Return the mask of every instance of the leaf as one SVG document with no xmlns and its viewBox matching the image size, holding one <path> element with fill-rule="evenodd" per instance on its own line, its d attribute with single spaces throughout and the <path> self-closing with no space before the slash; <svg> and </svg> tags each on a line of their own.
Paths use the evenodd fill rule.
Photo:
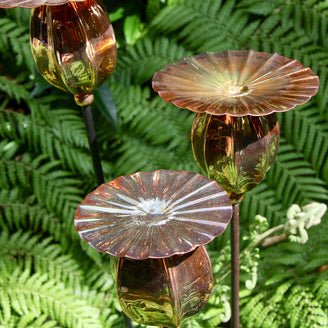
<svg viewBox="0 0 328 328">
<path fill-rule="evenodd" d="M 141 34 L 142 26 L 140 17 L 137 15 L 133 15 L 131 16 L 127 16 L 124 23 L 124 33 L 127 44 L 134 44 L 140 36 Z"/>
<path fill-rule="evenodd" d="M 110 19 L 111 23 L 112 23 L 119 20 L 124 17 L 124 9 L 123 7 L 119 7 L 116 11 L 112 12 L 111 11 L 109 15 Z"/>
<path fill-rule="evenodd" d="M 94 96 L 95 104 L 97 108 L 102 114 L 110 125 L 115 128 L 115 131 L 118 132 L 119 128 L 118 124 L 117 111 L 116 105 L 112 94 L 109 88 L 106 84 L 104 84 L 96 90 L 94 92 Z"/>
</svg>

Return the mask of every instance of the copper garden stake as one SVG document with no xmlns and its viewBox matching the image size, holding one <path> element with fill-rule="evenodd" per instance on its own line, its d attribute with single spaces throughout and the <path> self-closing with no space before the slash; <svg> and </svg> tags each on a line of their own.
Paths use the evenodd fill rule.
<svg viewBox="0 0 328 328">
<path fill-rule="evenodd" d="M 75 226 L 81 238 L 99 251 L 112 255 L 111 268 L 116 281 L 117 294 L 123 311 L 132 320 L 145 325 L 154 325 L 174 328 L 179 327 L 182 320 L 198 312 L 207 302 L 211 294 L 213 283 L 211 263 L 204 245 L 223 232 L 231 219 L 232 211 L 231 203 L 226 193 L 216 182 L 198 174 L 181 171 L 171 171 L 159 170 L 151 172 L 139 172 L 128 176 L 124 176 L 102 185 L 87 196 L 77 209 L 75 217 Z"/>
<path fill-rule="evenodd" d="M 279 139 L 279 125 L 274 112 L 283 112 L 308 101 L 318 91 L 319 79 L 314 73 L 296 60 L 292 60 L 277 54 L 249 51 L 227 51 L 215 53 L 204 53 L 191 57 L 184 58 L 166 66 L 153 76 L 153 87 L 165 101 L 197 113 L 192 128 L 192 145 L 195 158 L 197 163 L 207 176 L 217 181 L 227 192 L 234 206 L 234 212 L 231 231 L 232 257 L 232 328 L 239 328 L 239 203 L 245 193 L 255 187 L 262 179 L 273 163 L 277 154 Z"/>
</svg>

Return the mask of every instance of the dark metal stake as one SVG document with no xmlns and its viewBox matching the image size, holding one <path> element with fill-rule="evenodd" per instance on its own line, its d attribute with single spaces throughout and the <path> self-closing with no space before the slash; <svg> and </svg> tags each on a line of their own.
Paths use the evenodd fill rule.
<svg viewBox="0 0 328 328">
<path fill-rule="evenodd" d="M 231 294 L 231 307 L 232 311 L 231 324 L 231 328 L 239 328 L 239 278 L 240 274 L 239 261 L 239 247 L 240 249 L 239 242 L 239 205 L 238 203 L 233 206 L 233 214 L 231 228 L 231 256 L 232 266 L 231 283 L 232 287 Z"/>
<path fill-rule="evenodd" d="M 87 132 L 90 150 L 91 155 L 98 185 L 100 185 L 104 183 L 104 178 L 103 171 L 102 167 L 96 138 L 96 134 L 94 124 L 91 108 L 90 104 L 89 106 L 86 106 L 82 107 L 85 124 Z"/>
<path fill-rule="evenodd" d="M 93 117 L 92 115 L 91 106 L 82 106 L 83 115 L 87 132 L 90 150 L 91 155 L 96 176 L 98 186 L 105 182 L 104 177 L 102 166 L 97 143 Z M 125 323 L 125 328 L 132 328 L 131 320 L 124 315 Z"/>
<path fill-rule="evenodd" d="M 124 314 L 125 323 L 125 327 L 128 328 L 132 328 L 132 324 L 130 319 Z"/>
</svg>

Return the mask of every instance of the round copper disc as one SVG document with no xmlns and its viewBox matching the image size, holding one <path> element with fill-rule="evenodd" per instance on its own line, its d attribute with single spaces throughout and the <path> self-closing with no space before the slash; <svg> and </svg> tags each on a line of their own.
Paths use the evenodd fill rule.
<svg viewBox="0 0 328 328">
<path fill-rule="evenodd" d="M 81 238 L 100 252 L 105 252 L 118 257 L 127 257 L 133 259 L 163 258 L 178 254 L 183 254 L 191 251 L 198 246 L 207 244 L 226 229 L 232 215 L 232 205 L 225 191 L 214 181 L 199 174 L 182 171 L 174 171 L 158 170 L 151 172 L 140 172 L 127 176 L 123 176 L 104 184 L 88 195 L 78 207 L 75 216 L 75 226 Z"/>
<path fill-rule="evenodd" d="M 185 57 L 171 64 L 166 65 L 161 71 L 155 73 L 153 80 L 153 87 L 159 94 L 163 100 L 182 108 L 186 108 L 197 113 L 207 113 L 215 115 L 247 116 L 245 115 L 260 116 L 276 112 L 284 112 L 306 102 L 317 93 L 319 85 L 319 79 L 310 68 L 305 67 L 296 60 L 289 59 L 275 53 L 264 53 L 251 50 L 243 51 L 229 51 L 214 53 L 204 53 L 191 57 Z"/>
</svg>

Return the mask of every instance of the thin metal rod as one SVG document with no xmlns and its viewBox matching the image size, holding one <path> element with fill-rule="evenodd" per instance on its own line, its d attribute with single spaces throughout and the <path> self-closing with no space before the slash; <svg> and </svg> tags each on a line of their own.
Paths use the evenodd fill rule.
<svg viewBox="0 0 328 328">
<path fill-rule="evenodd" d="M 87 133 L 88 137 L 89 146 L 95 172 L 97 182 L 98 186 L 105 182 L 104 177 L 98 146 L 96 138 L 96 134 L 92 112 L 90 104 L 89 106 L 83 106 L 82 109 Z M 127 328 L 132 328 L 132 324 L 130 319 L 124 314 L 125 326 Z"/>
<path fill-rule="evenodd" d="M 132 324 L 130 319 L 124 314 L 125 323 L 125 327 L 128 328 L 132 328 Z"/>
<path fill-rule="evenodd" d="M 96 176 L 97 184 L 100 185 L 104 183 L 104 178 L 102 166 L 100 157 L 96 138 L 96 134 L 94 124 L 91 108 L 90 104 L 89 106 L 84 106 L 82 107 L 83 115 L 87 132 L 90 150 L 91 155 Z"/>
<path fill-rule="evenodd" d="M 231 258 L 232 264 L 231 285 L 232 289 L 231 290 L 231 305 L 232 311 L 231 324 L 231 328 L 239 328 L 239 278 L 240 274 L 239 259 L 240 246 L 239 233 L 239 205 L 238 203 L 233 206 L 233 214 L 231 228 Z"/>
</svg>

